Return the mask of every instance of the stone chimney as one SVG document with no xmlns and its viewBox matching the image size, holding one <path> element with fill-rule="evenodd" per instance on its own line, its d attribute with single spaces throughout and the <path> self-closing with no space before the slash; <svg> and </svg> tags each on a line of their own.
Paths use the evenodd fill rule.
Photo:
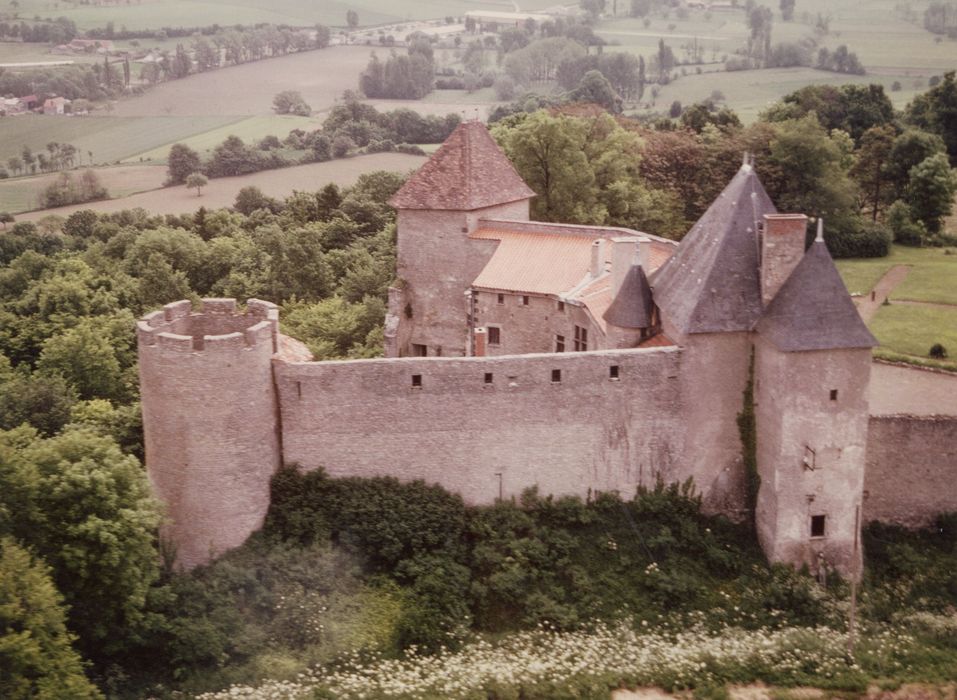
<svg viewBox="0 0 957 700">
<path fill-rule="evenodd" d="M 765 214 L 763 224 L 763 230 L 759 233 L 760 269 L 762 303 L 766 306 L 774 297 L 804 255 L 807 223 L 807 217 L 802 214 Z"/>
<path fill-rule="evenodd" d="M 629 271 L 639 260 L 639 239 L 632 237 L 619 237 L 611 239 L 612 248 L 611 281 L 611 298 L 615 299 Z"/>
<path fill-rule="evenodd" d="M 605 264 L 605 239 L 599 238 L 592 243 L 591 254 L 590 274 L 593 279 L 597 278 L 604 272 Z"/>
<path fill-rule="evenodd" d="M 483 327 L 479 327 L 474 330 L 474 356 L 478 357 L 482 357 L 486 356 L 487 334 L 487 330 Z"/>
</svg>

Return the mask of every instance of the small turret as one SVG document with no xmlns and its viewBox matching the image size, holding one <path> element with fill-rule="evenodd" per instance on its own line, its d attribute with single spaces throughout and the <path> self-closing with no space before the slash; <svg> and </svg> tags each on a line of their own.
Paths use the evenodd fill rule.
<svg viewBox="0 0 957 700">
<path fill-rule="evenodd" d="M 265 301 L 249 300 L 245 313 L 238 313 L 234 299 L 204 299 L 200 313 L 193 313 L 190 301 L 175 302 L 142 318 L 137 324 L 139 366 L 147 471 L 155 493 L 165 505 L 168 520 L 162 536 L 174 546 L 177 565 L 186 568 L 196 566 L 241 543 L 260 527 L 269 505 L 269 480 L 281 462 L 277 401 L 273 383 L 271 360 L 278 344 L 278 307 Z"/>
</svg>

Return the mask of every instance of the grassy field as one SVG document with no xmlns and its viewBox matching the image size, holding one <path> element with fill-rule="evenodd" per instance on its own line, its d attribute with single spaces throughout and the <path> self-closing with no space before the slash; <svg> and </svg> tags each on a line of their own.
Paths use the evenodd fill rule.
<svg viewBox="0 0 957 700">
<path fill-rule="evenodd" d="M 138 165 L 137 166 L 118 166 L 95 169 L 99 179 L 112 197 L 121 197 L 161 187 L 166 178 L 166 167 Z M 40 192 L 58 177 L 57 172 L 34 177 L 9 179 L 0 181 L 0 211 L 7 211 L 13 213 L 28 211 L 37 207 Z"/>
<path fill-rule="evenodd" d="M 951 355 L 957 354 L 957 308 L 934 307 L 892 303 L 888 306 L 882 306 L 870 323 L 870 329 L 883 347 L 895 352 L 926 358 L 930 347 L 936 343 L 942 343 Z"/>
<path fill-rule="evenodd" d="M 236 117 L 206 115 L 197 117 L 154 116 L 133 118 L 112 116 L 64 117 L 33 115 L 0 118 L 0 164 L 5 164 L 8 158 L 19 154 L 23 145 L 29 146 L 34 152 L 44 149 L 48 142 L 71 143 L 79 149 L 83 164 L 88 163 L 92 151 L 92 162 L 99 164 L 116 162 L 161 146 L 179 141 L 195 133 L 208 131 L 237 121 Z"/>
<path fill-rule="evenodd" d="M 368 63 L 371 51 L 368 47 L 348 46 L 312 51 L 224 68 L 157 85 L 144 94 L 118 103 L 113 114 L 120 116 L 150 116 L 154 115 L 191 116 L 231 115 L 236 117 L 272 114 L 272 99 L 281 90 L 298 90 L 316 113 L 328 109 L 339 99 L 344 91 L 357 89 L 359 76 Z"/>
<path fill-rule="evenodd" d="M 770 4 L 775 13 L 771 42 L 794 41 L 816 36 L 809 21 L 819 13 L 830 18 L 830 33 L 817 37 L 818 46 L 833 49 L 844 43 L 856 53 L 868 72 L 866 76 L 854 76 L 802 69 L 752 71 L 731 73 L 723 72 L 724 61 L 745 45 L 748 35 L 744 12 L 716 12 L 692 11 L 685 20 L 672 13 L 667 17 L 653 16 L 646 27 L 644 19 L 619 17 L 600 22 L 596 31 L 611 44 L 606 51 L 627 51 L 651 58 L 662 38 L 680 61 L 686 58 L 685 46 L 696 40 L 703 49 L 703 65 L 678 67 L 677 73 L 688 72 L 661 89 L 656 100 L 647 91 L 643 100 L 650 103 L 642 111 L 663 111 L 675 100 L 687 105 L 705 99 L 715 90 L 723 91 L 729 105 L 747 121 L 753 121 L 764 107 L 785 94 L 811 83 L 875 82 L 883 85 L 897 107 L 902 107 L 916 94 L 926 89 L 928 78 L 953 68 L 957 54 L 957 42 L 945 39 L 939 41 L 917 23 L 909 22 L 895 11 L 896 0 L 805 0 L 798 4 L 794 21 L 784 23 L 775 3 Z M 893 82 L 901 82 L 901 90 L 890 92 Z M 706 74 L 696 75 L 698 67 Z"/>
<path fill-rule="evenodd" d="M 279 198 L 287 196 L 294 191 L 314 191 L 331 182 L 346 186 L 354 183 L 361 174 L 377 170 L 385 170 L 407 173 L 424 163 L 425 157 L 393 153 L 383 153 L 267 171 L 237 177 L 212 179 L 198 197 L 195 191 L 181 186 L 148 191 L 122 198 L 34 212 L 18 217 L 18 220 L 37 220 L 51 214 L 66 216 L 79 209 L 92 209 L 103 213 L 139 207 L 155 214 L 178 214 L 191 212 L 202 206 L 208 209 L 232 206 L 239 189 L 248 186 L 258 187 L 267 195 Z"/>
<path fill-rule="evenodd" d="M 157 29 L 166 26 L 193 26 L 267 23 L 306 26 L 322 23 L 331 26 L 345 26 L 347 10 L 353 9 L 357 11 L 361 25 L 385 24 L 415 19 L 441 18 L 450 15 L 461 16 L 468 10 L 499 10 L 512 9 L 512 4 L 501 0 L 394 0 L 387 3 L 377 0 L 317 0 L 307 3 L 300 0 L 144 0 L 131 4 L 123 2 L 104 2 L 99 5 L 81 5 L 76 2 L 59 2 L 54 8 L 48 0 L 19 0 L 21 16 L 64 16 L 74 21 L 80 29 L 105 26 L 109 22 L 132 29 Z M 521 9 L 529 11 L 554 5 L 554 0 L 523 0 Z"/>
</svg>

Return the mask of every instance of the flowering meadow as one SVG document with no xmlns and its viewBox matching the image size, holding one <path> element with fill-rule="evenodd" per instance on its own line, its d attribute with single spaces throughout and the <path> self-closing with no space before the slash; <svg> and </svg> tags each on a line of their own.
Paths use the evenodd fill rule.
<svg viewBox="0 0 957 700">
<path fill-rule="evenodd" d="M 267 683 L 258 687 L 238 686 L 200 696 L 202 700 L 299 700 L 308 698 L 426 700 L 453 699 L 472 700 L 608 698 L 613 687 L 659 686 L 671 690 L 714 687 L 759 680 L 782 686 L 811 685 L 824 688 L 862 690 L 872 678 L 905 677 L 922 645 L 906 624 L 863 630 L 852 658 L 847 655 L 847 633 L 826 627 L 798 627 L 747 629 L 731 626 L 715 631 L 699 624 L 680 631 L 654 629 L 624 621 L 611 624 L 596 624 L 586 631 L 558 632 L 543 627 L 510 635 L 495 644 L 479 639 L 456 651 L 427 656 L 412 655 L 402 660 L 361 660 L 356 655 L 334 671 L 312 671 L 293 681 Z M 953 629 L 957 626 L 957 616 L 923 616 L 920 624 Z"/>
</svg>

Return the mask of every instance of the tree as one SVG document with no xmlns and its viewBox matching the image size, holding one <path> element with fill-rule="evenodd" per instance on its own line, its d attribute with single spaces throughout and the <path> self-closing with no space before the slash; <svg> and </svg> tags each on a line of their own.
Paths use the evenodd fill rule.
<svg viewBox="0 0 957 700">
<path fill-rule="evenodd" d="M 910 123 L 920 128 L 940 136 L 945 143 L 951 164 L 957 165 L 957 79 L 954 71 L 947 71 L 940 83 L 915 99 L 905 110 L 905 119 Z"/>
<path fill-rule="evenodd" d="M 168 158 L 168 168 L 167 185 L 173 185 L 184 184 L 187 178 L 190 174 L 198 171 L 201 167 L 201 161 L 198 153 L 184 144 L 177 143 L 171 146 Z"/>
<path fill-rule="evenodd" d="M 856 161 L 850 172 L 859 184 L 863 195 L 862 200 L 872 213 L 872 220 L 876 221 L 882 205 L 888 201 L 887 168 L 895 137 L 895 130 L 891 125 L 873 127 L 864 133 L 861 139 Z"/>
<path fill-rule="evenodd" d="M 0 225 L 5 231 L 6 227 L 6 224 L 15 222 L 15 217 L 10 213 L 6 211 L 0 211 Z"/>
<path fill-rule="evenodd" d="M 791 21 L 793 18 L 795 8 L 796 0 L 780 0 L 779 6 L 781 11 L 783 21 Z"/>
<path fill-rule="evenodd" d="M 274 199 L 265 195 L 258 187 L 252 186 L 248 186 L 242 188 L 237 194 L 233 208 L 237 211 L 247 216 L 259 209 L 264 209 L 274 211 L 278 211 L 280 204 Z"/>
<path fill-rule="evenodd" d="M 622 105 L 622 100 L 602 73 L 595 69 L 586 73 L 577 87 L 569 95 L 569 100 L 597 104 L 612 113 L 617 113 L 621 111 Z"/>
<path fill-rule="evenodd" d="M 123 348 L 115 347 L 108 328 L 98 319 L 83 319 L 78 325 L 46 340 L 37 363 L 37 370 L 43 374 L 60 376 L 67 380 L 77 391 L 81 399 L 103 398 L 121 400 L 126 398 L 123 373 L 120 359 L 117 354 Z"/>
<path fill-rule="evenodd" d="M 197 193 L 197 197 L 201 195 L 201 189 L 208 184 L 208 178 L 200 172 L 194 172 L 187 176 L 186 182 L 185 184 L 188 189 L 196 189 Z"/>
<path fill-rule="evenodd" d="M 358 14 L 355 10 L 349 9 L 346 14 L 346 19 L 347 25 L 350 29 L 354 29 L 358 26 L 359 22 L 359 18 Z"/>
<path fill-rule="evenodd" d="M 147 591 L 158 574 L 157 553 L 152 540 L 159 521 L 159 507 L 151 497 L 143 468 L 135 458 L 123 454 L 112 439 L 82 429 L 66 431 L 55 437 L 41 440 L 32 429 L 24 428 L 0 434 L 0 511 L 8 515 L 6 531 L 45 559 L 52 569 L 54 579 L 69 608 L 69 627 L 78 634 L 80 646 L 88 656 L 116 653 L 140 624 Z"/>
<path fill-rule="evenodd" d="M 893 190 L 893 199 L 902 198 L 910 178 L 910 173 L 913 168 L 928 158 L 938 153 L 946 153 L 946 146 L 940 136 L 917 129 L 907 129 L 895 138 L 885 167 L 888 180 Z"/>
<path fill-rule="evenodd" d="M 92 700 L 103 697 L 84 675 L 82 661 L 72 647 L 73 637 L 66 628 L 62 597 L 52 582 L 48 568 L 9 537 L 1 537 L 0 542 L 0 669 L 0 696 L 10 700 L 27 700 L 31 698 L 75 698 L 79 700 Z"/>
<path fill-rule="evenodd" d="M 315 46 L 318 48 L 325 48 L 329 45 L 331 38 L 331 32 L 328 26 L 317 24 L 315 28 L 316 35 L 315 36 Z"/>
<path fill-rule="evenodd" d="M 936 234 L 941 230 L 944 217 L 949 216 L 953 207 L 954 196 L 957 191 L 957 175 L 950 166 L 947 156 L 941 152 L 926 159 L 911 170 L 909 182 L 905 191 L 905 201 L 910 207 L 915 220 L 922 221 L 929 233 Z"/>
<path fill-rule="evenodd" d="M 297 91 L 288 90 L 278 93 L 273 100 L 273 107 L 277 114 L 293 114 L 299 116 L 309 116 L 311 113 L 311 107 L 306 103 L 301 94 Z"/>
</svg>

